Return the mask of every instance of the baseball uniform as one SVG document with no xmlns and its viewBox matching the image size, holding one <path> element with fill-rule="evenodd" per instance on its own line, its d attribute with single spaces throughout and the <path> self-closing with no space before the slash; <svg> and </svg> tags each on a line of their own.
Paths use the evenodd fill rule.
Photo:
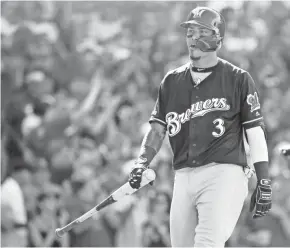
<svg viewBox="0 0 290 248">
<path fill-rule="evenodd" d="M 198 84 L 194 84 L 190 62 L 178 68 L 167 73 L 160 85 L 157 100 L 149 122 L 157 122 L 165 126 L 168 132 L 170 142 L 173 153 L 173 167 L 176 172 L 170 219 L 171 238 L 172 246 L 223 246 L 232 233 L 241 212 L 244 201 L 248 193 L 248 180 L 244 173 L 243 168 L 247 163 L 243 139 L 243 129 L 258 126 L 264 126 L 257 90 L 249 73 L 218 57 L 218 62 L 212 72 L 203 80 L 196 80 Z"/>
</svg>

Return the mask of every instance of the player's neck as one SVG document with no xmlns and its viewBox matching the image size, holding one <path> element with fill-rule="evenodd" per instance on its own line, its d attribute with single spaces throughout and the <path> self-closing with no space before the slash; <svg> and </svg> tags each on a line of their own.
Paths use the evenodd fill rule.
<svg viewBox="0 0 290 248">
<path fill-rule="evenodd" d="M 207 68 L 215 66 L 218 62 L 218 56 L 217 58 L 216 54 L 210 54 L 209 56 L 203 57 L 198 60 L 194 61 L 195 60 L 190 60 L 191 63 L 193 67 Z"/>
</svg>

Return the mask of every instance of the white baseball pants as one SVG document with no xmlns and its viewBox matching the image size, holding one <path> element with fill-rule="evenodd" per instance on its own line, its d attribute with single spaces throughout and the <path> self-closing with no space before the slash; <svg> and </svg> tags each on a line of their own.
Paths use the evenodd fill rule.
<svg viewBox="0 0 290 248">
<path fill-rule="evenodd" d="M 170 231 L 172 247 L 224 247 L 225 243 L 231 235 L 239 218 L 243 205 L 248 193 L 248 180 L 241 166 L 230 164 L 223 164 L 211 163 L 207 165 L 195 168 L 186 168 L 176 171 L 170 217 Z"/>
</svg>

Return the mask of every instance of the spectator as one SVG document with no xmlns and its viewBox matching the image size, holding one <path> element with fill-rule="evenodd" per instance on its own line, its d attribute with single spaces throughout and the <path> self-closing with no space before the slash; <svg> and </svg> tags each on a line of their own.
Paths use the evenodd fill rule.
<svg viewBox="0 0 290 248">
<path fill-rule="evenodd" d="M 29 228 L 30 239 L 29 246 L 34 247 L 69 247 L 68 238 L 68 234 L 64 235 L 63 239 L 57 239 L 55 235 L 55 229 L 68 223 L 68 214 L 61 207 L 59 203 L 60 194 L 60 190 L 55 186 L 46 184 L 43 188 L 42 192 L 38 195 L 37 200 L 37 208 L 35 213 L 30 217 Z"/>
<path fill-rule="evenodd" d="M 2 219 L 3 217 L 5 221 L 4 232 L 4 237 L 6 233 L 10 238 L 5 237 L 5 246 L 13 246 L 26 247 L 27 245 L 28 234 L 27 227 L 27 215 L 25 205 L 24 197 L 22 189 L 24 186 L 29 184 L 31 180 L 31 172 L 32 168 L 24 163 L 22 163 L 15 167 L 11 175 L 12 176 L 7 177 L 2 184 L 1 193 L 1 203 L 3 206 L 1 213 Z M 10 236 L 11 232 L 13 232 L 15 236 Z"/>
<path fill-rule="evenodd" d="M 114 218 L 117 218 L 117 222 L 115 226 L 117 230 L 116 233 L 116 247 L 139 247 L 143 246 L 142 240 L 143 232 L 142 227 L 148 217 L 147 208 L 148 203 L 145 195 L 136 193 L 136 195 L 132 195 L 123 201 L 116 204 L 113 208 L 115 212 Z"/>
<path fill-rule="evenodd" d="M 107 227 L 106 223 L 102 217 L 96 219 L 92 218 L 87 220 L 80 225 L 73 229 L 70 235 L 70 242 L 72 247 L 113 247 L 113 240 L 111 236 Z M 70 221 L 80 216 L 84 213 L 89 210 L 91 206 L 89 203 L 79 199 L 76 197 L 71 197 L 66 205 L 70 216 Z"/>
<path fill-rule="evenodd" d="M 149 220 L 144 224 L 143 229 L 144 227 L 143 245 L 146 247 L 167 247 L 171 246 L 170 242 L 169 227 L 169 217 L 171 201 L 171 198 L 167 192 L 163 191 L 157 191 L 155 196 L 151 199 L 151 203 L 149 206 Z"/>
</svg>

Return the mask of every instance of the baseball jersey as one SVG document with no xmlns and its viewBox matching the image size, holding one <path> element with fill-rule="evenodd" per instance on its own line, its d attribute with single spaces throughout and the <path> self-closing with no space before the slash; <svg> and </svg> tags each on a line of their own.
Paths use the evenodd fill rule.
<svg viewBox="0 0 290 248">
<path fill-rule="evenodd" d="M 207 164 L 211 162 L 236 164 L 242 166 L 247 165 L 245 150 L 243 140 L 243 130 L 249 128 L 257 126 L 264 126 L 259 99 L 259 95 L 254 82 L 252 78 L 248 72 L 224 60 L 219 58 L 218 63 L 213 72 L 198 85 L 194 85 L 190 70 L 190 62 L 174 70 L 168 72 L 162 81 L 159 88 L 157 100 L 149 121 L 150 123 L 157 122 L 163 125 L 167 128 L 170 143 L 173 153 L 173 168 L 176 170 L 186 167 L 197 167 Z"/>
</svg>

